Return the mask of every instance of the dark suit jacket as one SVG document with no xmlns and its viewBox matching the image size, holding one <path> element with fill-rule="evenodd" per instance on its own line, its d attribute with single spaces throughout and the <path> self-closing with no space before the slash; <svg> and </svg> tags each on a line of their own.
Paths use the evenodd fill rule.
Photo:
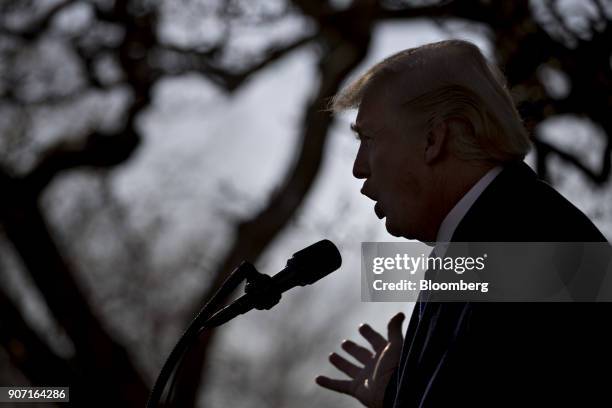
<svg viewBox="0 0 612 408">
<path fill-rule="evenodd" d="M 557 406 L 612 406 L 612 303 L 435 303 L 427 303 L 423 317 L 419 320 L 417 304 L 410 320 L 404 342 L 400 364 L 388 386 L 385 395 L 385 407 L 392 407 Z M 476 201 L 456 229 L 452 241 L 461 242 L 606 242 L 605 238 L 585 215 L 546 183 L 538 179 L 533 171 L 523 162 L 508 164 Z"/>
</svg>

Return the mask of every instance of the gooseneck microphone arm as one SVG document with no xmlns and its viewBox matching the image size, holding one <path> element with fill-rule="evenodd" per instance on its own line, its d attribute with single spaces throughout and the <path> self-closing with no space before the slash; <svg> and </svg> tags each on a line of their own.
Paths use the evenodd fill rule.
<svg viewBox="0 0 612 408">
<path fill-rule="evenodd" d="M 196 341 L 200 333 L 204 330 L 219 326 L 239 315 L 254 309 L 265 310 L 272 308 L 281 299 L 282 293 L 296 286 L 305 286 L 315 282 L 339 268 L 341 264 L 341 256 L 335 245 L 330 240 L 322 240 L 296 253 L 288 260 L 285 268 L 273 277 L 258 272 L 254 266 L 247 262 L 242 262 L 230 275 L 211 299 L 198 314 L 176 344 L 166 361 L 156 381 L 147 404 L 147 408 L 158 408 L 167 383 L 189 349 Z M 218 310 L 222 301 L 244 280 L 246 279 L 245 294 L 230 304 Z M 166 399 L 171 399 L 177 377 L 174 376 Z M 165 403 L 161 406 L 170 406 Z"/>
</svg>

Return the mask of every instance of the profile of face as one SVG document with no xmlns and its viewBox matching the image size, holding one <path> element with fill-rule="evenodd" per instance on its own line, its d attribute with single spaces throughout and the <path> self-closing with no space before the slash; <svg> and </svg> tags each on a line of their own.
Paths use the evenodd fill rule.
<svg viewBox="0 0 612 408">
<path fill-rule="evenodd" d="M 366 89 L 360 104 L 356 122 L 352 127 L 359 137 L 360 144 L 353 168 L 353 176 L 365 180 L 360 192 L 376 202 L 374 209 L 379 218 L 386 218 L 386 229 L 391 235 L 422 240 L 432 239 L 427 234 L 427 217 L 432 198 L 431 171 L 426 158 L 427 140 L 423 124 L 414 123 L 410 118 L 402 117 L 397 106 L 393 104 L 384 88 Z"/>
</svg>

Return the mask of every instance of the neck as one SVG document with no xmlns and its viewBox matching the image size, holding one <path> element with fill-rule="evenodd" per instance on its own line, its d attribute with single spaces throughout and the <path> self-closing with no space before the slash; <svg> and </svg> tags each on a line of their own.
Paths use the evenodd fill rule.
<svg viewBox="0 0 612 408">
<path fill-rule="evenodd" d="M 494 165 L 489 163 L 470 163 L 465 161 L 461 161 L 450 166 L 441 169 L 435 176 L 435 187 L 434 191 L 436 195 L 432 209 L 430 218 L 431 222 L 427 231 L 428 240 L 432 242 L 435 241 L 440 226 L 446 216 L 461 199 Z"/>
</svg>

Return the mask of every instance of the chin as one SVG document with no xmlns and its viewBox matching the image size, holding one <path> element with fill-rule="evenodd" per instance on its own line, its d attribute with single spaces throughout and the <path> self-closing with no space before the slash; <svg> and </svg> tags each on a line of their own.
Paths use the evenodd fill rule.
<svg viewBox="0 0 612 408">
<path fill-rule="evenodd" d="M 391 235 L 395 237 L 401 237 L 405 238 L 409 240 L 419 240 L 415 233 L 409 228 L 402 228 L 396 224 L 390 222 L 388 216 L 386 219 L 386 224 L 385 224 L 387 232 Z"/>
<path fill-rule="evenodd" d="M 404 236 L 400 228 L 399 228 L 391 222 L 390 222 L 388 217 L 387 216 L 385 226 L 388 233 L 393 236 L 398 237 Z"/>
</svg>

